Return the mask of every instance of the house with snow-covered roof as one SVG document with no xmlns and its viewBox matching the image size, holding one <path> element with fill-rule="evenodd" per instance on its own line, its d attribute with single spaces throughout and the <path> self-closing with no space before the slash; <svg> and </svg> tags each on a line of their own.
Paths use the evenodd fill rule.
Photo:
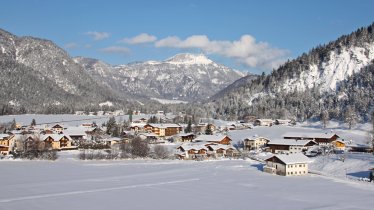
<svg viewBox="0 0 374 210">
<path fill-rule="evenodd" d="M 194 142 L 212 143 L 219 144 L 223 144 L 227 145 L 231 144 L 232 139 L 225 135 L 219 134 L 215 134 L 217 135 L 200 135 L 196 137 L 193 141 Z"/>
<path fill-rule="evenodd" d="M 252 137 L 251 137 L 244 139 L 244 150 L 254 150 L 265 147 L 270 140 L 264 137 L 254 136 Z"/>
<path fill-rule="evenodd" d="M 338 140 L 340 139 L 336 140 L 330 143 L 333 145 L 334 149 L 339 150 L 345 150 L 346 144 L 343 140 Z"/>
<path fill-rule="evenodd" d="M 57 133 L 63 132 L 64 128 L 65 127 L 61 124 L 56 124 L 52 126 L 51 129 L 52 130 L 56 132 Z"/>
<path fill-rule="evenodd" d="M 293 120 L 283 119 L 276 119 L 275 121 L 275 125 L 290 125 L 292 121 Z"/>
<path fill-rule="evenodd" d="M 179 159 L 188 159 L 205 158 L 207 157 L 207 153 L 208 149 L 204 144 L 190 143 L 185 143 L 177 147 L 178 152 L 179 151 L 176 155 Z"/>
<path fill-rule="evenodd" d="M 329 133 L 297 133 L 291 132 L 283 135 L 283 138 L 286 139 L 305 140 L 313 140 L 319 144 L 332 144 L 330 143 L 340 138 L 337 134 L 331 132 Z"/>
<path fill-rule="evenodd" d="M 208 148 L 208 153 L 209 155 L 217 158 L 218 157 L 231 157 L 235 156 L 237 152 L 236 148 L 231 145 L 215 144 L 210 144 L 205 146 Z"/>
<path fill-rule="evenodd" d="M 54 150 L 72 149 L 72 140 L 70 137 L 70 136 L 63 134 L 48 134 L 44 135 L 41 135 L 39 139 L 45 143 L 45 148 L 50 148 Z"/>
<path fill-rule="evenodd" d="M 15 138 L 13 137 L 16 135 L 10 134 L 0 134 L 0 154 L 7 155 L 8 155 L 10 151 L 11 151 L 13 147 L 15 142 Z"/>
<path fill-rule="evenodd" d="M 171 136 L 175 135 L 181 132 L 182 131 L 182 127 L 180 125 L 171 123 L 166 124 L 157 124 L 149 123 L 144 126 L 144 128 L 146 131 L 154 133 L 160 137 Z"/>
<path fill-rule="evenodd" d="M 307 151 L 309 147 L 310 147 L 317 144 L 315 141 L 311 140 L 303 140 L 285 139 L 281 139 L 277 140 L 272 140 L 267 144 L 270 149 L 271 152 L 275 154 L 280 154 L 278 153 L 290 154 L 301 153 Z"/>
<path fill-rule="evenodd" d="M 272 126 L 274 122 L 272 119 L 256 119 L 253 124 L 255 125 L 253 126 Z"/>
<path fill-rule="evenodd" d="M 176 135 L 175 134 L 174 139 L 178 142 L 192 142 L 193 138 L 194 140 L 196 136 L 194 133 L 180 133 Z"/>
<path fill-rule="evenodd" d="M 311 162 L 308 157 L 300 153 L 295 153 L 297 154 L 285 154 L 275 155 L 270 157 L 265 160 L 266 161 L 266 165 L 263 170 L 264 172 L 285 176 L 297 176 L 304 175 L 308 174 L 308 163 L 310 163 Z"/>
</svg>

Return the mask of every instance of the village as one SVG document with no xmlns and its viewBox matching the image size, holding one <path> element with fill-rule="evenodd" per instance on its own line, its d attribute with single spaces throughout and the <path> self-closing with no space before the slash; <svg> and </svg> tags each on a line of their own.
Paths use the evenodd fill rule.
<svg viewBox="0 0 374 210">
<path fill-rule="evenodd" d="M 309 174 L 308 164 L 312 163 L 314 157 L 335 154 L 339 155 L 339 159 L 344 163 L 345 153 L 350 152 L 371 153 L 372 149 L 371 145 L 365 144 L 355 144 L 352 139 L 344 139 L 332 131 L 322 130 L 318 132 L 285 132 L 281 135 L 273 135 L 272 138 L 259 135 L 245 135 L 235 136 L 235 133 L 251 131 L 260 128 L 268 128 L 270 132 L 276 128 L 291 128 L 296 125 L 292 120 L 282 119 L 262 119 L 251 117 L 245 120 L 232 122 L 205 118 L 200 118 L 197 124 L 192 124 L 190 119 L 184 121 L 188 123 L 175 123 L 187 117 L 182 113 L 175 115 L 159 111 L 152 115 L 146 115 L 139 112 L 133 112 L 134 115 L 127 115 L 128 122 L 116 122 L 116 117 L 123 116 L 124 112 L 110 113 L 108 122 L 98 125 L 94 122 L 82 122 L 75 126 L 70 126 L 67 122 L 46 124 L 37 124 L 34 119 L 28 126 L 14 121 L 11 130 L 4 129 L 0 137 L 0 151 L 2 159 L 24 158 L 29 159 L 47 159 L 54 160 L 58 158 L 58 151 L 79 151 L 78 157 L 83 160 L 91 159 L 112 159 L 145 158 L 191 160 L 199 161 L 229 159 L 241 159 L 250 158 L 263 164 L 262 171 L 268 173 L 286 176 L 297 176 Z"/>
</svg>

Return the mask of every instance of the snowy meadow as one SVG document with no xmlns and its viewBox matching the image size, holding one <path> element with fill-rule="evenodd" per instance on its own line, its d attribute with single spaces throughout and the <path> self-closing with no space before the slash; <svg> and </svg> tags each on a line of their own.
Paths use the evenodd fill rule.
<svg viewBox="0 0 374 210">
<path fill-rule="evenodd" d="M 374 190 L 374 185 L 365 183 L 353 182 L 342 179 L 313 175 L 298 177 L 285 177 L 266 174 L 261 171 L 261 166 L 258 162 L 251 160 L 191 161 L 130 160 L 126 161 L 78 161 L 71 152 L 62 152 L 60 159 L 54 162 L 46 161 L 0 161 L 1 176 L 3 181 L 0 197 L 0 209 L 56 209 L 148 209 L 272 209 L 371 209 L 374 204 L 372 197 Z"/>
</svg>

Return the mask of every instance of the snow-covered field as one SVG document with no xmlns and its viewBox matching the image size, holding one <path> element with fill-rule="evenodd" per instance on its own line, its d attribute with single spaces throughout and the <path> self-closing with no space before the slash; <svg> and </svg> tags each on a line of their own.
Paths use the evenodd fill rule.
<svg viewBox="0 0 374 210">
<path fill-rule="evenodd" d="M 325 177 L 317 175 L 309 175 L 301 177 L 285 177 L 267 174 L 260 171 L 261 166 L 257 162 L 250 160 L 192 161 L 166 160 L 129 160 L 107 161 L 83 161 L 77 160 L 72 152 L 62 152 L 59 159 L 55 162 L 45 161 L 12 161 L 4 160 L 0 161 L 1 180 L 0 209 L 37 209 L 41 210 L 91 209 L 161 209 L 165 210 L 174 209 L 213 209 L 217 210 L 238 209 L 372 209 L 374 202 L 374 184 L 355 182 L 343 179 Z"/>
</svg>

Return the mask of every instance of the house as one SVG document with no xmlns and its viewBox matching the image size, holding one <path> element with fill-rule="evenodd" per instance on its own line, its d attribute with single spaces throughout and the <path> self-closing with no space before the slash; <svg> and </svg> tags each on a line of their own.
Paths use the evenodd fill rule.
<svg viewBox="0 0 374 210">
<path fill-rule="evenodd" d="M 14 148 L 15 139 L 13 134 L 9 135 L 10 134 L 0 134 L 0 154 L 7 155 L 8 155 L 10 151 L 12 151 L 13 146 Z"/>
<path fill-rule="evenodd" d="M 176 148 L 180 152 L 176 154 L 179 159 L 189 159 L 206 158 L 207 156 L 207 152 L 208 150 L 204 144 L 190 143 L 185 143 Z"/>
<path fill-rule="evenodd" d="M 252 137 L 244 139 L 244 150 L 254 150 L 265 147 L 270 140 L 264 137 L 259 137 L 255 136 L 253 137 Z"/>
<path fill-rule="evenodd" d="M 285 119 L 286 120 L 280 119 L 276 119 L 275 122 L 276 125 L 288 125 L 293 121 L 289 120 Z"/>
<path fill-rule="evenodd" d="M 222 144 L 227 145 L 231 144 L 232 139 L 225 135 L 218 134 L 216 135 L 200 135 L 196 137 L 193 141 L 194 142 L 200 142 L 209 143 Z"/>
<path fill-rule="evenodd" d="M 313 140 L 319 144 L 326 144 L 324 145 L 330 144 L 334 141 L 341 137 L 334 133 L 287 133 L 283 135 L 284 140 L 285 139 L 304 140 Z"/>
<path fill-rule="evenodd" d="M 204 133 L 208 130 L 210 130 L 213 134 L 217 129 L 215 125 L 211 123 L 200 123 L 195 126 L 194 127 L 194 132 L 197 133 Z"/>
<path fill-rule="evenodd" d="M 111 146 L 116 145 L 114 144 L 119 144 L 122 140 L 121 138 L 115 137 L 108 137 L 110 138 L 101 139 L 101 141 L 105 142 L 106 145 Z"/>
<path fill-rule="evenodd" d="M 62 124 L 55 124 L 55 125 L 51 127 L 51 130 L 56 131 L 54 132 L 59 133 L 63 132 L 64 128 Z"/>
<path fill-rule="evenodd" d="M 264 172 L 285 176 L 297 176 L 304 175 L 308 174 L 308 163 L 310 162 L 309 158 L 304 155 L 300 153 L 296 153 L 298 154 L 292 154 L 286 155 L 288 154 L 275 155 L 271 157 L 266 159 L 266 166 L 264 166 Z"/>
<path fill-rule="evenodd" d="M 310 147 L 317 144 L 315 141 L 309 140 L 303 140 L 285 139 L 282 139 L 278 140 L 274 140 L 270 141 L 267 145 L 268 145 L 272 153 L 276 154 L 280 153 L 289 154 L 301 153 L 307 151 L 309 147 Z"/>
<path fill-rule="evenodd" d="M 70 136 L 71 139 L 75 141 L 83 140 L 87 140 L 87 135 L 86 131 L 89 130 L 90 127 L 84 127 L 80 126 L 78 127 L 68 127 L 65 131 L 64 129 L 63 134 Z"/>
<path fill-rule="evenodd" d="M 144 127 L 148 124 L 147 123 L 141 122 L 132 122 L 130 125 L 130 130 L 136 132 L 144 131 Z"/>
<path fill-rule="evenodd" d="M 180 125 L 176 124 L 146 124 L 144 127 L 145 130 L 151 133 L 155 133 L 156 135 L 160 137 L 171 136 L 175 135 L 181 132 L 182 131 L 182 127 Z"/>
<path fill-rule="evenodd" d="M 231 145 L 212 144 L 211 144 L 210 144 L 206 146 L 208 149 L 208 153 L 210 156 L 219 157 L 235 157 L 233 156 L 237 155 L 237 150 Z"/>
<path fill-rule="evenodd" d="M 49 148 L 54 150 L 58 150 L 69 149 L 73 148 L 71 142 L 72 144 L 72 138 L 71 140 L 70 136 L 62 134 L 48 134 L 40 136 L 40 140 L 44 142 L 45 144 L 45 148 Z"/>
<path fill-rule="evenodd" d="M 334 146 L 334 149 L 339 150 L 345 150 L 346 145 L 344 141 L 340 140 L 336 140 L 330 143 Z"/>
<path fill-rule="evenodd" d="M 271 119 L 256 119 L 254 122 L 254 126 L 272 126 L 273 124 L 273 120 Z"/>
<path fill-rule="evenodd" d="M 195 134 L 191 133 L 180 133 L 175 136 L 175 140 L 178 142 L 193 142 L 191 141 L 195 138 Z"/>
</svg>

